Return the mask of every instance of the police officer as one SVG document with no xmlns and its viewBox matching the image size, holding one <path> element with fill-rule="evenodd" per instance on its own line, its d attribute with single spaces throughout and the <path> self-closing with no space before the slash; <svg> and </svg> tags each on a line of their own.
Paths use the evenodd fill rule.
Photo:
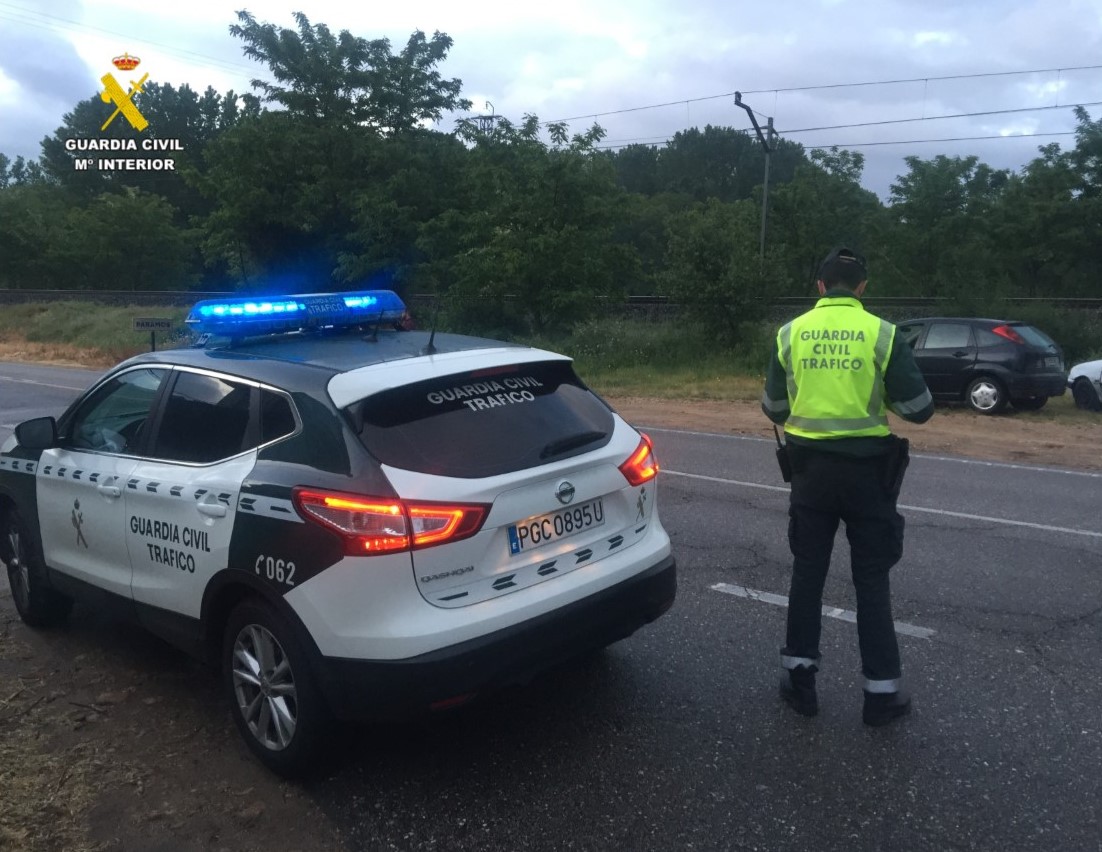
<svg viewBox="0 0 1102 852">
<path fill-rule="evenodd" d="M 847 248 L 837 248 L 823 261 L 817 286 L 821 297 L 814 308 L 780 328 L 768 366 L 762 409 L 773 422 L 784 425 L 791 486 L 789 540 L 794 559 L 788 609 L 786 643 L 781 652 L 781 696 L 801 715 L 813 716 L 819 711 L 814 677 L 819 668 L 822 596 L 838 524 L 844 520 L 851 551 L 851 571 L 856 593 L 858 634 L 864 679 L 863 722 L 873 726 L 884 725 L 910 711 L 910 696 L 900 688 L 901 668 L 890 602 L 889 570 L 902 556 L 904 523 L 895 506 L 906 460 L 907 443 L 891 434 L 886 414 L 887 408 L 910 422 L 923 423 L 933 415 L 933 399 L 916 365 L 910 346 L 897 336 L 895 326 L 865 311 L 860 300 L 868 284 L 865 258 Z"/>
</svg>

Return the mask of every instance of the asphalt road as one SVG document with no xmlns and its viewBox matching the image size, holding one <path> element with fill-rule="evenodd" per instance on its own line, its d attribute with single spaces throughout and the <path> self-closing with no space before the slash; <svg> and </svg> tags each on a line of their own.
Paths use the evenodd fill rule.
<svg viewBox="0 0 1102 852">
<path fill-rule="evenodd" d="M 346 753 L 328 776 L 305 787 L 354 850 L 885 850 L 1099 850 L 1102 750 L 1102 474 L 918 456 L 913 461 L 900 501 L 907 523 L 906 555 L 892 576 L 905 677 L 915 697 L 914 715 L 885 729 L 868 730 L 860 722 L 860 677 L 844 536 L 840 536 L 823 602 L 837 612 L 824 620 L 819 718 L 792 715 L 775 696 L 785 611 L 776 599 L 787 592 L 786 494 L 767 441 L 650 428 L 661 464 L 659 507 L 679 561 L 678 603 L 664 618 L 604 652 L 448 716 L 394 726 L 349 729 Z M 56 412 L 96 375 L 90 372 L 0 363 L 0 441 L 21 418 Z"/>
</svg>

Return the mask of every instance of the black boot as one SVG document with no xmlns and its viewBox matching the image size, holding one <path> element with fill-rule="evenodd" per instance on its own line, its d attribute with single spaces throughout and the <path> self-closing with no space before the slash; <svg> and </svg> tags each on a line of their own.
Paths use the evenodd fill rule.
<svg viewBox="0 0 1102 852">
<path fill-rule="evenodd" d="M 902 690 L 890 693 L 876 693 L 864 692 L 863 720 L 864 724 L 875 727 L 887 725 L 895 719 L 909 714 L 911 710 L 911 696 L 906 692 Z"/>
<path fill-rule="evenodd" d="M 780 685 L 780 694 L 784 701 L 800 714 L 809 717 L 817 716 L 818 710 L 817 694 L 815 684 L 815 668 L 800 666 L 795 668 L 786 670 L 782 673 Z"/>
</svg>

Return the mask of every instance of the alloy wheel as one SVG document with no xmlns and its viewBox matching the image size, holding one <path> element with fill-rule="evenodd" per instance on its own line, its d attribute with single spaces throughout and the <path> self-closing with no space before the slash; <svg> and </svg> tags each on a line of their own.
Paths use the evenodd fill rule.
<svg viewBox="0 0 1102 852">
<path fill-rule="evenodd" d="M 13 597 L 21 610 L 26 611 L 30 605 L 30 576 L 21 535 L 19 529 L 14 525 L 9 525 L 6 531 L 7 549 L 9 556 L 7 562 L 8 575 Z"/>
<path fill-rule="evenodd" d="M 234 643 L 232 672 L 234 691 L 239 711 L 249 730 L 258 742 L 271 751 L 281 751 L 287 748 L 293 740 L 298 719 L 298 702 L 294 674 L 285 651 L 273 633 L 261 625 L 249 624 L 241 629 Z"/>
</svg>

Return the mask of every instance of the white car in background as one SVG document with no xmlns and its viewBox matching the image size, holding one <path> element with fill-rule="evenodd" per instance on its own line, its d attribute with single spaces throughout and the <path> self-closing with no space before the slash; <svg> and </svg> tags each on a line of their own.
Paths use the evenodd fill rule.
<svg viewBox="0 0 1102 852">
<path fill-rule="evenodd" d="M 1072 367 L 1068 376 L 1068 386 L 1071 390 L 1077 408 L 1093 411 L 1102 411 L 1102 359 L 1077 364 Z"/>
</svg>

